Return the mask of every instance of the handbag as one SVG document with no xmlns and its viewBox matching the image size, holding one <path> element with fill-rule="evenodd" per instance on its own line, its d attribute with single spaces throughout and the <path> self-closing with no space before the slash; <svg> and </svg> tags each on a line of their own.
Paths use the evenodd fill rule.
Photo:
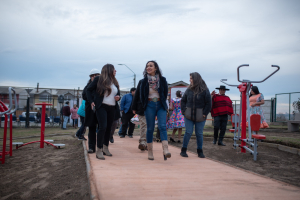
<svg viewBox="0 0 300 200">
<path fill-rule="evenodd" d="M 196 108 L 196 119 L 192 119 L 194 118 L 192 115 L 192 109 L 188 107 L 187 107 L 185 111 L 185 112 L 184 116 L 188 119 L 193 121 L 200 122 L 204 121 L 206 119 L 203 116 L 203 108 Z"/>
</svg>

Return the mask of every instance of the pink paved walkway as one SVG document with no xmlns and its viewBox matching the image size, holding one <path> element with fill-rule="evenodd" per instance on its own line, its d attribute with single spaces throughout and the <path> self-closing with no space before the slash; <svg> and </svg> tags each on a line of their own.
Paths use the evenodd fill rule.
<svg viewBox="0 0 300 200">
<path fill-rule="evenodd" d="M 188 158 L 184 158 L 179 155 L 180 149 L 170 146 L 168 150 L 172 153 L 172 157 L 165 162 L 163 159 L 161 143 L 154 143 L 154 161 L 147 160 L 147 151 L 141 152 L 138 148 L 138 137 L 121 139 L 115 135 L 115 143 L 109 145 L 110 152 L 114 155 L 111 158 L 106 156 L 106 160 L 97 160 L 95 154 L 89 154 L 91 169 L 91 182 L 92 190 L 96 197 L 95 199 L 108 200 L 120 199 L 141 200 L 153 199 L 157 200 L 176 199 L 201 199 L 205 200 L 216 199 L 226 199 L 230 200 L 239 199 L 247 200 L 249 199 L 296 200 L 300 200 L 300 188 L 289 186 L 273 180 L 266 178 L 232 167 L 207 159 L 201 159 L 191 152 Z M 249 162 L 253 157 L 249 156 Z"/>
</svg>

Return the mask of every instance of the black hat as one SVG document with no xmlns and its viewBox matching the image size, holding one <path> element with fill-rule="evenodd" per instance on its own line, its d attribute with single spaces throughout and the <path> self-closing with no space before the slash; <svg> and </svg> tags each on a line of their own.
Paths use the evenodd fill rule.
<svg viewBox="0 0 300 200">
<path fill-rule="evenodd" d="M 230 90 L 225 87 L 227 86 L 222 85 L 221 84 L 219 88 L 214 88 L 219 90 L 221 89 L 228 90 Z"/>
</svg>

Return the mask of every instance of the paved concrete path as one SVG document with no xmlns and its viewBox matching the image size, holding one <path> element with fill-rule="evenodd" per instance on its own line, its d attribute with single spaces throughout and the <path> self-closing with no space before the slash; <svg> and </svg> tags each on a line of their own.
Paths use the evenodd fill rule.
<svg viewBox="0 0 300 200">
<path fill-rule="evenodd" d="M 213 199 L 217 200 L 221 199 L 236 200 L 261 199 L 265 200 L 269 199 L 276 200 L 300 200 L 300 188 L 283 184 L 283 183 L 251 173 L 208 159 L 199 159 L 196 154 L 190 153 L 188 158 L 184 158 L 179 155 L 180 149 L 175 147 L 169 146 L 169 150 L 172 154 L 172 157 L 166 161 L 163 160 L 162 147 L 161 143 L 154 143 L 154 161 L 147 160 L 147 151 L 142 152 L 138 148 L 138 136 L 131 138 L 126 137 L 122 139 L 116 136 L 114 143 L 109 146 L 110 151 L 113 155 L 111 158 L 106 156 L 106 160 L 98 160 L 95 154 L 89 154 L 89 158 L 91 167 L 91 183 L 92 191 L 98 199 L 105 200 L 124 199 L 137 200 L 144 200 L 153 199 L 157 200 L 176 199 L 198 199 L 208 200 Z"/>
</svg>

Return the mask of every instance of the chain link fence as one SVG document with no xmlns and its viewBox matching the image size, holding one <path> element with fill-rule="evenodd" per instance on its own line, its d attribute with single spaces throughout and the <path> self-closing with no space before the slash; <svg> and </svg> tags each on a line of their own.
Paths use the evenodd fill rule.
<svg viewBox="0 0 300 200">
<path fill-rule="evenodd" d="M 275 122 L 286 122 L 289 120 L 294 120 L 298 119 L 300 107 L 300 92 L 295 92 L 291 93 L 284 93 L 276 94 L 275 97 L 275 115 L 274 120 L 275 118 Z"/>
</svg>

